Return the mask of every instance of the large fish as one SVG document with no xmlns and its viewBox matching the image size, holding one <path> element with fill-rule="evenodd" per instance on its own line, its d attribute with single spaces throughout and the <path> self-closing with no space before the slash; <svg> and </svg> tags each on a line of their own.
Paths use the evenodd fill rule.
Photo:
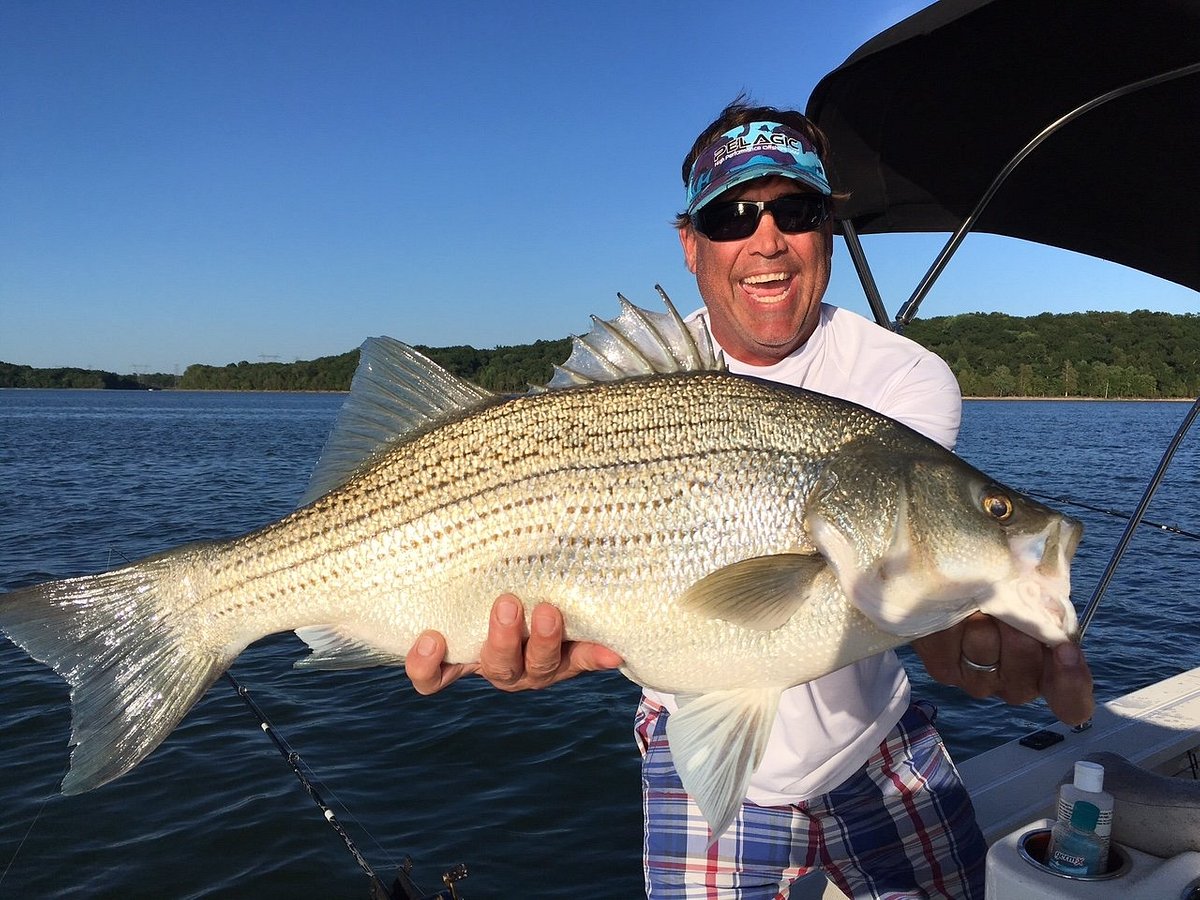
<svg viewBox="0 0 1200 900">
<path fill-rule="evenodd" d="M 1069 566 L 1081 529 L 1078 523 L 998 484 L 938 445 L 893 420 L 842 400 L 727 373 L 700 326 L 685 325 L 667 300 L 668 314 L 647 313 L 622 300 L 620 317 L 595 324 L 545 390 L 503 399 L 457 379 L 409 347 L 384 338 L 366 342 L 352 388 L 301 509 L 233 540 L 188 545 L 103 574 L 51 582 L 0 597 L 0 630 L 71 683 L 73 753 L 63 792 L 83 792 L 124 774 L 154 749 L 244 648 L 266 634 L 295 629 L 314 651 L 297 665 L 329 669 L 399 663 L 421 630 L 433 628 L 446 635 L 450 661 L 477 660 L 493 598 L 506 589 L 562 608 L 569 638 L 602 642 L 625 657 L 624 674 L 641 685 L 681 695 L 667 733 L 681 777 L 718 836 L 730 822 L 762 753 L 781 691 L 921 635 L 946 628 L 981 609 L 1052 645 L 1072 639 L 1076 618 L 1069 600 Z"/>
</svg>

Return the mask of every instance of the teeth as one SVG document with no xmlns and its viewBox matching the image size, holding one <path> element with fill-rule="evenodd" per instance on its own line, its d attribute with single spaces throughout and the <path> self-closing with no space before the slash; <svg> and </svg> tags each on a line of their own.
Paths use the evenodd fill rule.
<svg viewBox="0 0 1200 900">
<path fill-rule="evenodd" d="M 788 276 L 784 273 L 769 273 L 765 274 L 749 276 L 744 279 L 744 283 L 751 284 L 761 284 L 786 280 Z"/>
</svg>

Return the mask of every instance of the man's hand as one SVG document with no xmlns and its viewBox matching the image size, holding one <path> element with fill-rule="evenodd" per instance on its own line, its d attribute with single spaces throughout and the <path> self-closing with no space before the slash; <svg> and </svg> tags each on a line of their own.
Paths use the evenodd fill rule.
<svg viewBox="0 0 1200 900">
<path fill-rule="evenodd" d="M 418 639 L 405 659 L 406 671 L 415 689 L 422 694 L 433 694 L 467 674 L 478 673 L 500 690 L 513 691 L 542 688 L 584 672 L 616 668 L 624 662 L 617 653 L 599 644 L 563 640 L 564 626 L 562 614 L 550 604 L 538 604 L 532 612 L 530 633 L 526 633 L 523 608 L 519 600 L 511 594 L 503 594 L 494 603 L 489 622 L 488 634 L 478 662 L 451 664 L 444 663 L 446 644 L 444 637 L 436 631 L 426 631 Z"/>
<path fill-rule="evenodd" d="M 1051 649 L 1007 624 L 981 613 L 976 613 L 954 627 L 916 640 L 912 644 L 931 676 L 943 684 L 960 687 L 975 698 L 997 696 L 1010 704 L 1022 704 L 1044 695 L 1052 712 L 1064 723 L 1075 725 L 1090 719 L 1094 706 L 1092 676 L 1080 649 L 1070 642 Z M 995 672 L 984 672 L 970 667 L 963 658 L 984 667 L 998 665 Z"/>
</svg>

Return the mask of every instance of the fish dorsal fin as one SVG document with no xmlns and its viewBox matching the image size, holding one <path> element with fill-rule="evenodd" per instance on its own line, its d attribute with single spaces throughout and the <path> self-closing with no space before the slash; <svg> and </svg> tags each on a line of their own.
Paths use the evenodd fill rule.
<svg viewBox="0 0 1200 900">
<path fill-rule="evenodd" d="M 688 588 L 680 601 L 680 606 L 705 617 L 720 619 L 742 627 L 768 631 L 783 626 L 808 598 L 815 578 L 829 566 L 819 554 L 788 553 L 746 559 L 714 571 Z"/>
<path fill-rule="evenodd" d="M 307 504 L 342 484 L 370 458 L 401 436 L 454 414 L 483 405 L 495 398 L 491 392 L 456 377 L 408 345 L 387 337 L 377 337 L 366 340 L 360 348 L 360 361 L 352 381 L 350 393 L 342 407 L 301 502 Z"/>
<path fill-rule="evenodd" d="M 722 371 L 726 368 L 723 354 L 716 350 L 707 331 L 701 322 L 688 323 L 683 320 L 662 288 L 655 286 L 667 309 L 667 313 L 656 313 L 637 307 L 618 293 L 622 313 L 610 321 L 592 316 L 593 328 L 585 336 L 573 338 L 572 352 L 564 364 L 557 366 L 547 388 L 553 389 L 616 381 L 633 376 L 693 371 Z"/>
<path fill-rule="evenodd" d="M 496 395 L 454 376 L 410 346 L 390 338 L 380 337 L 364 341 L 350 391 L 299 505 L 305 505 L 344 483 L 369 459 L 400 436 L 492 401 Z M 726 363 L 701 322 L 685 323 L 660 285 L 655 287 L 668 310 L 664 314 L 638 308 L 618 293 L 623 312 L 611 321 L 592 317 L 593 327 L 585 336 L 573 338 L 573 348 L 567 362 L 557 367 L 546 388 L 534 387 L 534 392 L 609 382 L 642 375 L 697 371 L 725 371 Z"/>
</svg>

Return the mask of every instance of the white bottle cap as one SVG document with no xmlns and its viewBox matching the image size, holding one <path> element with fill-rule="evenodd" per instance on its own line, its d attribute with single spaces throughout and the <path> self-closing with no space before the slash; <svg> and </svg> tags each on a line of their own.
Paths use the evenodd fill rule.
<svg viewBox="0 0 1200 900">
<path fill-rule="evenodd" d="M 1097 763 L 1086 761 L 1076 761 L 1074 769 L 1074 786 L 1081 790 L 1096 793 L 1103 791 L 1104 773 L 1103 766 Z"/>
</svg>

